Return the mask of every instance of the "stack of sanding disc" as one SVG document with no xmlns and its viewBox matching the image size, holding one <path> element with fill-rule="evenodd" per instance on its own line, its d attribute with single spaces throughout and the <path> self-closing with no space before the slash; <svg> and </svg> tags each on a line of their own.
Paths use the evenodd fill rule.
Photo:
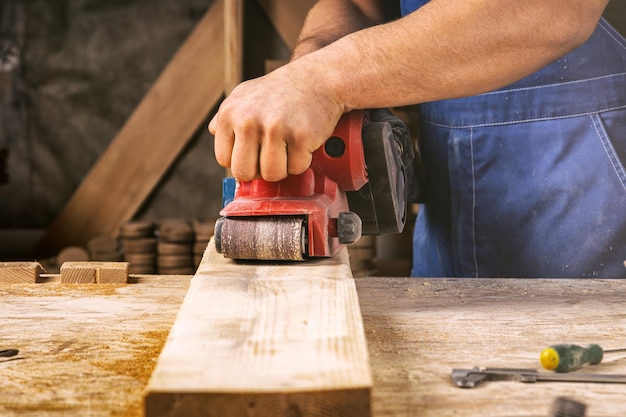
<svg viewBox="0 0 626 417">
<path fill-rule="evenodd" d="M 159 275 L 180 275 L 195 274 L 195 269 L 193 259 L 192 250 L 194 242 L 194 232 L 189 222 L 181 219 L 170 219 L 160 221 L 158 227 L 158 240 L 157 249 L 158 255 L 157 262 Z"/>
<path fill-rule="evenodd" d="M 98 235 L 88 241 L 87 246 L 90 261 L 115 262 L 122 261 L 123 257 L 120 251 L 118 240 L 112 237 L 104 235 Z"/>
<path fill-rule="evenodd" d="M 215 220 L 193 220 L 193 228 L 195 236 L 195 242 L 193 246 L 193 261 L 196 268 L 200 265 L 202 258 L 210 240 L 214 233 Z"/>
<path fill-rule="evenodd" d="M 119 233 L 119 240 L 125 262 L 129 262 L 129 273 L 134 274 L 155 274 L 157 271 L 156 265 L 157 255 L 157 240 L 155 236 L 155 226 L 153 222 L 147 221 L 129 221 L 120 226 Z"/>
</svg>

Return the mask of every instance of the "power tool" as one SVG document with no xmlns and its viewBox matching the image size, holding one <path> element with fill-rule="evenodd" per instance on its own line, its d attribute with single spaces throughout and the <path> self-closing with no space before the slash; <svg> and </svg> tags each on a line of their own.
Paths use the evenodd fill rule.
<svg viewBox="0 0 626 417">
<path fill-rule="evenodd" d="M 318 150 L 313 153 L 311 166 L 301 175 L 290 175 L 280 182 L 269 182 L 259 178 L 249 182 L 226 179 L 224 183 L 224 206 L 216 223 L 214 240 L 217 252 L 228 258 L 246 260 L 302 261 L 310 258 L 331 257 L 338 253 L 344 245 L 356 242 L 363 234 L 370 235 L 402 232 L 406 221 L 407 201 L 407 176 L 411 175 L 413 152 L 407 126 L 387 109 L 352 111 L 343 115 L 333 133 Z"/>
</svg>

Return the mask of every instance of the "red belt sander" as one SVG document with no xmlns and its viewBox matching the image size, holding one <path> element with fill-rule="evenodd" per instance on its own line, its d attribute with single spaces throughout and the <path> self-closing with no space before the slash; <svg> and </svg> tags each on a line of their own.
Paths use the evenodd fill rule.
<svg viewBox="0 0 626 417">
<path fill-rule="evenodd" d="M 410 143 L 406 137 L 398 141 L 398 134 L 408 136 L 408 131 L 402 122 L 385 110 L 368 111 L 358 110 L 345 114 L 340 120 L 332 136 L 313 154 L 311 166 L 302 174 L 289 176 L 280 182 L 269 182 L 259 179 L 248 182 L 238 181 L 233 199 L 224 206 L 216 223 L 214 239 L 217 251 L 227 258 L 254 260 L 279 260 L 298 261 L 316 257 L 330 257 L 336 255 L 343 245 L 356 242 L 363 234 L 399 233 L 403 230 L 406 219 L 406 169 L 402 160 L 403 144 Z"/>
</svg>

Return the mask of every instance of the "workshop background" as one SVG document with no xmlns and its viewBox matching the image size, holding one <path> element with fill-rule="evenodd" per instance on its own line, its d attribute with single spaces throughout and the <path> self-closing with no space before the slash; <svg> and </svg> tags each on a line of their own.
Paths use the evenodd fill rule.
<svg viewBox="0 0 626 417">
<path fill-rule="evenodd" d="M 60 211 L 146 93 L 162 70 L 212 3 L 208 0 L 1 0 L 0 5 L 0 259 L 18 257 L 27 252 Z M 142 220 L 216 218 L 221 205 L 221 180 L 225 172 L 214 160 L 212 139 L 205 122 L 134 218 Z M 264 74 L 266 60 L 286 60 L 290 51 L 274 31 L 268 19 L 256 1 L 244 1 L 244 79 Z M 604 16 L 622 32 L 626 34 L 626 0 L 612 0 Z M 406 247 L 398 253 L 410 258 L 410 248 Z M 406 233 L 402 245 L 411 245 Z M 110 184 L 111 189 L 124 184 Z"/>
</svg>

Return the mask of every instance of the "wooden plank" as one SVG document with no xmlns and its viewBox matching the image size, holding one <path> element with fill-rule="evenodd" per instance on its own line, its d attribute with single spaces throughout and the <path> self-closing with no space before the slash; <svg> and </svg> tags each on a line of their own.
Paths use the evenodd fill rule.
<svg viewBox="0 0 626 417">
<path fill-rule="evenodd" d="M 243 0 L 224 0 L 224 25 L 225 57 L 224 61 L 225 73 L 224 82 L 225 94 L 227 95 L 243 80 Z"/>
<path fill-rule="evenodd" d="M 626 339 L 626 316 L 624 312 L 626 280 L 564 279 L 427 279 L 385 278 L 356 278 L 373 374 L 372 408 L 375 417 L 516 417 L 547 416 L 551 404 L 557 395 L 567 395 L 587 403 L 589 417 L 623 416 L 625 385 L 546 382 L 527 384 L 512 381 L 488 382 L 474 389 L 459 389 L 450 382 L 450 369 L 469 365 L 538 367 L 539 351 L 548 343 L 567 341 L 579 343 L 597 342 L 605 348 L 620 347 Z M 0 285 L 0 295 L 3 317 L 0 321 L 0 349 L 18 348 L 21 360 L 0 359 L 0 416 L 108 416 L 143 417 L 143 394 L 160 349 L 185 297 L 190 277 L 131 276 L 131 284 L 118 286 L 59 285 L 58 278 L 44 275 L 38 284 Z M 606 356 L 600 364 L 588 367 L 578 372 L 626 374 L 626 352 Z M 251 408 L 244 417 L 257 417 Z M 215 301 L 212 296 L 206 296 L 207 305 Z"/>
<path fill-rule="evenodd" d="M 334 258 L 313 261 L 303 264 L 250 263 L 242 264 L 227 260 L 217 253 L 211 240 L 191 285 L 147 389 L 146 416 L 214 416 L 227 417 L 252 415 L 256 417 L 283 416 L 369 416 L 371 380 L 366 344 L 355 285 L 349 268 L 347 250 Z"/>
<path fill-rule="evenodd" d="M 316 0 L 302 0 L 294 1 L 272 0 L 257 0 L 269 18 L 280 37 L 290 50 L 294 49 L 306 15 L 310 9 L 316 2 Z"/>
<path fill-rule="evenodd" d="M 205 120 L 222 95 L 224 74 L 223 0 L 215 0 L 205 15 L 166 67 L 143 99 L 51 225 L 38 247 L 38 256 L 51 254 L 68 245 L 85 245 L 90 238 L 99 235 L 115 235 L 120 225 L 132 217 L 193 135 Z"/>
<path fill-rule="evenodd" d="M 42 266 L 37 262 L 0 262 L 0 283 L 35 283 L 39 277 L 39 276 L 42 271 Z"/>
</svg>

